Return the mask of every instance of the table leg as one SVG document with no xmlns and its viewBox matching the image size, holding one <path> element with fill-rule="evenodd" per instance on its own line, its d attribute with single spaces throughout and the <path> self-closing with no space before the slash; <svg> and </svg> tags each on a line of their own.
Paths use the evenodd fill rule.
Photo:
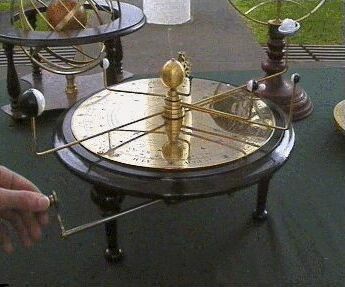
<svg viewBox="0 0 345 287">
<path fill-rule="evenodd" d="M 105 41 L 106 53 L 106 57 L 108 58 L 110 65 L 108 69 L 107 70 L 107 84 L 109 85 L 113 85 L 118 83 L 122 81 L 123 79 L 123 71 L 122 66 L 123 52 L 121 40 L 120 36 L 115 38 L 110 40 Z"/>
<path fill-rule="evenodd" d="M 117 213 L 119 213 L 121 208 L 120 205 L 124 198 L 124 196 L 120 196 L 115 193 L 114 190 L 110 190 L 105 187 L 101 186 L 95 186 L 91 194 L 91 197 L 94 203 L 99 207 L 102 212 L 102 217 L 108 217 Z M 113 219 L 113 221 L 105 223 L 105 227 L 107 242 L 108 246 L 105 251 L 105 257 L 107 261 L 112 263 L 120 261 L 123 257 L 123 252 L 118 246 L 117 225 L 117 221 Z"/>
<path fill-rule="evenodd" d="M 6 43 L 3 44 L 4 51 L 6 55 L 7 61 L 7 90 L 10 97 L 10 113 L 15 119 L 19 119 L 23 116 L 22 115 L 18 108 L 18 99 L 20 95 L 21 91 L 20 85 L 17 72 L 15 67 L 13 58 L 14 50 L 14 45 Z"/>
<path fill-rule="evenodd" d="M 36 10 L 32 10 L 25 13 L 29 22 L 35 31 L 37 27 L 37 14 Z M 32 61 L 32 74 L 33 78 L 37 80 L 37 79 L 41 80 L 42 75 L 40 67 L 36 63 Z M 30 48 L 30 52 L 31 56 L 37 60 L 39 59 L 36 52 L 34 48 Z"/>
<path fill-rule="evenodd" d="M 40 66 L 33 61 L 32 62 L 32 78 L 37 81 L 37 80 L 42 81 L 42 72 Z M 39 60 L 39 58 L 35 52 L 33 48 L 31 48 L 30 51 L 31 56 L 37 60 Z"/>
<path fill-rule="evenodd" d="M 255 220 L 262 221 L 266 220 L 267 218 L 268 213 L 266 209 L 267 200 L 267 196 L 269 187 L 269 184 L 271 177 L 270 177 L 262 179 L 258 184 L 257 197 L 257 205 L 256 209 L 253 214 L 253 217 Z"/>
</svg>

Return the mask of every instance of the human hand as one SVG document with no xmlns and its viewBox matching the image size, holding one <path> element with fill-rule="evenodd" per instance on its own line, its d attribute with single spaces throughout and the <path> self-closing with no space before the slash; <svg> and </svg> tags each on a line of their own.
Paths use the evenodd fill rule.
<svg viewBox="0 0 345 287">
<path fill-rule="evenodd" d="M 29 247 L 35 242 L 41 239 L 42 233 L 42 227 L 48 224 L 49 219 L 47 211 L 49 204 L 49 200 L 47 197 L 40 193 L 39 189 L 30 181 L 22 176 L 0 165 L 0 243 L 3 249 L 7 253 L 12 253 L 14 249 L 7 224 L 8 222 L 16 231 L 24 246 Z"/>
</svg>

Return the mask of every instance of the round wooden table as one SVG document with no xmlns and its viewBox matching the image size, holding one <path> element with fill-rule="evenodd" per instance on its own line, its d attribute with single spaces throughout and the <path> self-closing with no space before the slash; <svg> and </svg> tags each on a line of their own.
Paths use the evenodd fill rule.
<svg viewBox="0 0 345 287">
<path fill-rule="evenodd" d="M 293 128 L 285 130 L 275 130 L 269 141 L 257 151 L 244 158 L 229 163 L 211 167 L 188 170 L 162 170 L 150 168 L 144 168 L 133 165 L 123 164 L 105 159 L 87 150 L 81 145 L 77 145 L 57 151 L 57 155 L 64 165 L 79 177 L 93 184 L 92 199 L 100 208 L 106 216 L 119 213 L 121 203 L 125 196 L 131 196 L 155 200 L 160 199 L 168 204 L 180 202 L 193 199 L 204 198 L 229 194 L 255 184 L 258 184 L 257 205 L 252 217 L 258 220 L 263 220 L 267 217 L 266 205 L 268 189 L 270 180 L 274 174 L 287 160 L 294 145 L 295 138 Z M 76 140 L 71 128 L 73 114 L 85 100 L 81 100 L 68 111 L 58 125 L 54 139 L 54 146 L 58 147 Z M 106 223 L 106 232 L 108 243 L 106 251 L 106 258 L 110 261 L 118 261 L 122 255 L 117 242 L 116 220 Z M 285 126 L 287 119 L 286 115 L 274 104 L 267 102 L 275 116 L 277 126 Z"/>
</svg>

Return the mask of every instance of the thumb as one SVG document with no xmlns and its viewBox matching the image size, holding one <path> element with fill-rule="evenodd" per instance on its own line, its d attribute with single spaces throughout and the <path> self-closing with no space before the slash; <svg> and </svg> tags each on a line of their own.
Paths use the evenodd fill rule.
<svg viewBox="0 0 345 287">
<path fill-rule="evenodd" d="M 27 211 L 36 212 L 43 211 L 47 210 L 50 204 L 48 197 L 44 196 L 43 194 L 25 190 L 12 190 L 0 188 L 0 210 L 7 209 L 15 209 L 23 211 Z"/>
</svg>

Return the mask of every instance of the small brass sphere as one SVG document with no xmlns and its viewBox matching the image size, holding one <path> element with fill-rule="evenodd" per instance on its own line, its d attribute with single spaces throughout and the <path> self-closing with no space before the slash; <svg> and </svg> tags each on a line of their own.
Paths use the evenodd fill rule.
<svg viewBox="0 0 345 287">
<path fill-rule="evenodd" d="M 171 89 L 175 89 L 182 84 L 185 77 L 185 73 L 183 65 L 178 61 L 175 59 L 171 59 L 165 63 L 161 71 L 161 79 L 164 85 L 169 88 Z"/>
</svg>

